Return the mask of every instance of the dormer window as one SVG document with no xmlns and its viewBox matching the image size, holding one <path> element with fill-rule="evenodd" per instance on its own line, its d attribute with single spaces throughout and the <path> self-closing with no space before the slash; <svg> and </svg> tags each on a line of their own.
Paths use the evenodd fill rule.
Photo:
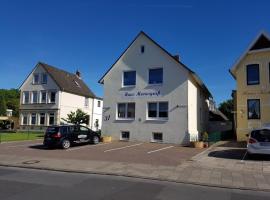
<svg viewBox="0 0 270 200">
<path fill-rule="evenodd" d="M 33 77 L 33 84 L 38 84 L 39 82 L 39 74 L 34 74 Z"/>
<path fill-rule="evenodd" d="M 43 84 L 47 84 L 47 74 L 45 73 L 42 74 L 42 79 L 41 83 Z"/>
</svg>

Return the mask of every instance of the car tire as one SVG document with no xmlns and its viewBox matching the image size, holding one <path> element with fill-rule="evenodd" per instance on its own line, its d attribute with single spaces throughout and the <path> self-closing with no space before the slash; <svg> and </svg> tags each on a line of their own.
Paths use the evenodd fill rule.
<svg viewBox="0 0 270 200">
<path fill-rule="evenodd" d="M 70 141 L 68 139 L 64 139 L 61 143 L 61 147 L 64 149 L 68 149 L 71 145 Z"/>
<path fill-rule="evenodd" d="M 92 140 L 92 144 L 98 144 L 100 139 L 99 138 L 98 136 L 93 136 Z"/>
</svg>

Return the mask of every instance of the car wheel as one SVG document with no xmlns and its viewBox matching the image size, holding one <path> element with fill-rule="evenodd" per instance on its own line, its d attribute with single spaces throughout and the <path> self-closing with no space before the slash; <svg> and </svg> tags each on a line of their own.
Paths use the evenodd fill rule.
<svg viewBox="0 0 270 200">
<path fill-rule="evenodd" d="M 64 149 L 68 149 L 71 145 L 70 141 L 68 139 L 64 139 L 61 144 L 62 148 Z"/>
<path fill-rule="evenodd" d="M 99 137 L 95 136 L 94 136 L 92 140 L 93 145 L 94 144 L 98 144 L 99 142 Z"/>
</svg>

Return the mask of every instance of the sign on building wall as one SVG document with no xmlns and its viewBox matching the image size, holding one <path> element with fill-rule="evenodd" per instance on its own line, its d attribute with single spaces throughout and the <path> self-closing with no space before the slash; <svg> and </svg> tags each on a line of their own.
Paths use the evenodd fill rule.
<svg viewBox="0 0 270 200">
<path fill-rule="evenodd" d="M 121 95 L 125 98 L 136 98 L 151 97 L 160 97 L 161 95 L 161 94 L 160 90 L 140 90 L 138 91 L 129 91 L 121 92 Z"/>
</svg>

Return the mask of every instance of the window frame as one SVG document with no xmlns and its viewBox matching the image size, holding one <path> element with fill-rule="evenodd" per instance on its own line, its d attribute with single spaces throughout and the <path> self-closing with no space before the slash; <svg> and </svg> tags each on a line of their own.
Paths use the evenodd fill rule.
<svg viewBox="0 0 270 200">
<path fill-rule="evenodd" d="M 84 107 L 87 108 L 89 107 L 89 98 L 87 97 L 85 97 L 84 102 Z"/>
<path fill-rule="evenodd" d="M 247 64 L 246 67 L 246 84 L 249 85 L 260 85 L 260 64 L 259 64 L 253 63 L 255 64 Z M 248 78 L 249 72 L 248 68 L 252 66 L 256 66 L 254 65 L 258 66 L 258 83 L 249 83 L 249 82 Z"/>
<path fill-rule="evenodd" d="M 39 73 L 34 73 L 33 76 L 32 84 L 34 85 L 38 85 L 40 81 L 40 77 Z M 35 82 L 35 79 L 37 75 L 37 82 Z"/>
<path fill-rule="evenodd" d="M 146 118 L 148 120 L 161 120 L 168 121 L 169 119 L 169 102 L 167 101 L 149 101 L 148 103 L 147 101 Z M 160 117 L 160 106 L 159 104 L 161 103 L 167 103 L 167 117 Z M 156 105 L 156 110 L 157 108 L 156 112 L 156 114 L 157 112 L 156 117 L 149 117 L 149 104 L 151 103 L 155 103 Z"/>
<path fill-rule="evenodd" d="M 47 96 L 47 91 L 43 90 L 44 91 L 40 91 L 40 103 L 45 104 L 47 103 L 48 95 Z M 42 100 L 42 96 L 43 98 L 42 94 L 44 94 L 44 92 L 46 96 L 45 101 L 44 103 Z"/>
<path fill-rule="evenodd" d="M 54 91 L 49 91 L 48 99 L 48 103 L 53 104 L 57 103 L 56 102 L 56 96 L 57 92 L 53 90 Z M 51 94 L 54 93 L 55 93 L 55 98 L 53 103 L 51 100 Z"/>
<path fill-rule="evenodd" d="M 151 141 L 154 142 L 158 143 L 162 143 L 164 138 L 163 137 L 163 132 L 152 132 L 152 137 Z M 163 138 L 161 140 L 157 139 L 154 138 L 155 133 L 156 134 L 161 134 L 161 138 Z"/>
<path fill-rule="evenodd" d="M 118 104 L 117 102 L 116 109 L 116 119 L 119 120 L 135 120 L 136 114 L 136 103 L 134 102 L 119 102 Z M 125 117 L 119 117 L 118 113 L 119 107 L 118 109 L 119 104 L 125 104 Z M 128 117 L 128 104 L 134 104 L 134 117 Z"/>
<path fill-rule="evenodd" d="M 37 113 L 31 113 L 31 125 L 37 125 Z M 35 123 L 33 123 L 33 116 L 35 116 Z"/>
<path fill-rule="evenodd" d="M 42 73 L 41 76 L 41 84 L 47 84 L 48 80 L 48 76 L 47 73 Z M 44 77 L 45 76 L 46 77 L 46 81 L 43 80 L 45 80 Z"/>
<path fill-rule="evenodd" d="M 101 107 L 101 101 L 99 99 L 97 102 L 97 107 Z"/>
<path fill-rule="evenodd" d="M 22 103 L 25 104 L 30 104 L 31 103 L 30 92 L 31 91 L 23 91 L 23 96 Z M 25 93 L 28 93 L 28 102 L 25 102 Z"/>
<path fill-rule="evenodd" d="M 21 124 L 24 125 L 28 125 L 28 114 L 24 114 L 26 113 L 22 114 L 22 119 Z M 24 119 L 26 119 L 26 123 L 23 122 L 25 122 Z"/>
<path fill-rule="evenodd" d="M 136 82 L 137 76 L 136 70 L 125 70 L 127 71 L 123 71 L 122 74 L 122 87 L 135 87 L 136 86 Z M 135 83 L 131 85 L 125 85 L 125 73 L 131 73 L 129 72 L 134 72 L 135 74 Z"/>
<path fill-rule="evenodd" d="M 39 123 L 37 124 L 41 125 L 45 125 L 46 123 L 46 113 L 42 112 L 44 113 L 39 113 Z M 44 122 L 45 123 L 41 124 L 41 118 L 44 117 Z"/>
<path fill-rule="evenodd" d="M 39 97 L 38 99 L 39 94 L 38 96 L 38 91 L 32 91 L 31 94 L 31 103 L 34 104 L 38 104 L 39 102 Z M 34 94 L 36 94 L 36 102 L 34 102 Z"/>
<path fill-rule="evenodd" d="M 124 141 L 128 141 L 130 138 L 130 131 L 121 131 L 120 136 L 120 140 Z M 127 133 L 128 133 L 128 137 L 123 137 L 123 134 Z"/>
<path fill-rule="evenodd" d="M 51 113 L 53 112 L 49 113 L 48 114 L 48 119 L 49 117 L 48 123 L 49 127 L 51 125 L 55 125 L 55 113 Z M 53 124 L 50 123 L 50 120 L 52 114 L 54 119 L 53 121 Z"/>
<path fill-rule="evenodd" d="M 261 118 L 261 104 L 260 99 L 247 99 L 247 119 L 250 120 L 260 120 Z M 259 102 L 259 113 L 258 118 L 251 118 L 249 115 L 249 103 L 250 101 L 254 101 L 254 100 Z"/>
<path fill-rule="evenodd" d="M 163 67 L 152 67 L 154 68 L 149 68 L 148 71 L 148 85 L 162 85 L 164 82 L 164 72 Z M 157 69 L 162 69 L 162 78 L 161 83 L 150 83 L 150 71 L 153 70 L 159 70 Z"/>
</svg>

